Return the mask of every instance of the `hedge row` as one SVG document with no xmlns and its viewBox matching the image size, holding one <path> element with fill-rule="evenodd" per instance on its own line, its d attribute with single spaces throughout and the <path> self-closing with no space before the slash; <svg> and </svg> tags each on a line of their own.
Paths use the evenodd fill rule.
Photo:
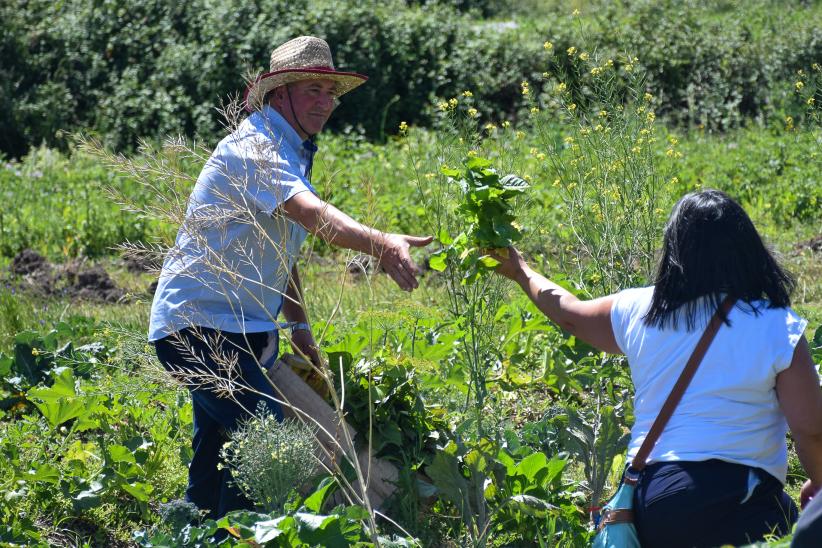
<svg viewBox="0 0 822 548">
<path fill-rule="evenodd" d="M 815 3 L 746 4 L 745 13 L 736 13 L 728 2 L 626 0 L 620 3 L 601 2 L 579 20 L 551 7 L 541 9 L 539 18 L 521 19 L 515 24 L 484 21 L 478 16 L 500 2 L 443 0 L 438 2 L 306 0 L 193 0 L 177 3 L 160 0 L 19 0 L 0 3 L 0 153 L 14 157 L 41 143 L 61 145 L 61 130 L 94 129 L 118 149 L 132 148 L 139 138 L 181 134 L 215 142 L 223 132 L 217 108 L 229 95 L 243 92 L 243 72 L 265 70 L 271 47 L 299 34 L 315 34 L 328 39 L 340 68 L 368 73 L 370 82 L 346 98 L 332 121 L 338 131 L 359 125 L 372 139 L 394 131 L 400 120 L 423 125 L 432 122 L 432 98 L 454 96 L 467 89 L 474 91 L 477 109 L 488 119 L 514 118 L 523 107 L 518 84 L 526 78 L 539 90 L 542 73 L 551 66 L 542 42 L 551 40 L 558 58 L 572 45 L 584 45 L 606 53 L 636 55 L 648 73 L 648 87 L 661 98 L 661 110 L 676 122 L 726 128 L 791 104 L 791 82 L 797 72 L 822 58 L 822 9 Z"/>
</svg>

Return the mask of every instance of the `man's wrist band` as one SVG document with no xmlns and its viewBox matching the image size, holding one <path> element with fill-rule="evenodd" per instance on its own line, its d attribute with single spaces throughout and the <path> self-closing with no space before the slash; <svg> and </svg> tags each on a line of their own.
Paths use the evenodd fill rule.
<svg viewBox="0 0 822 548">
<path fill-rule="evenodd" d="M 308 323 L 304 322 L 296 322 L 290 326 L 291 331 L 292 335 L 294 332 L 302 330 L 307 331 L 311 331 L 310 325 Z"/>
</svg>

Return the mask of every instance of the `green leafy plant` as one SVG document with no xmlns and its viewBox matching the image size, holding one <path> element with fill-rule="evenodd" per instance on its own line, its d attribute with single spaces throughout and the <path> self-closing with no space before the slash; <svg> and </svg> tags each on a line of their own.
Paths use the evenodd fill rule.
<svg viewBox="0 0 822 548">
<path fill-rule="evenodd" d="M 269 413 L 264 404 L 260 402 L 255 414 L 230 434 L 230 439 L 223 447 L 220 453 L 225 465 L 232 475 L 236 484 L 250 500 L 254 501 L 258 507 L 267 512 L 281 511 L 293 491 L 300 488 L 317 470 L 316 454 L 317 446 L 313 431 L 304 423 L 294 420 L 279 421 Z"/>
<path fill-rule="evenodd" d="M 530 185 L 522 178 L 511 174 L 500 177 L 489 159 L 474 156 L 464 160 L 464 170 L 444 167 L 440 170 L 448 177 L 448 183 L 459 185 L 464 199 L 456 211 L 465 230 L 453 238 L 443 229 L 438 236 L 441 243 L 446 246 L 430 258 L 429 265 L 433 270 L 444 271 L 449 263 L 456 265 L 463 274 L 462 283 L 474 283 L 482 274 L 491 270 L 499 263 L 488 254 L 489 249 L 507 248 L 523 238 L 521 228 L 516 223 L 512 201 L 524 193 Z"/>
</svg>

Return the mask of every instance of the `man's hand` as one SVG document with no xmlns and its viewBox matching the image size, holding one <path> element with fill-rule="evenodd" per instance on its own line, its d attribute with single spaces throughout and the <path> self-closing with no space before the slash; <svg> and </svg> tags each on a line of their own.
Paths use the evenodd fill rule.
<svg viewBox="0 0 822 548">
<path fill-rule="evenodd" d="M 421 271 L 410 256 L 410 247 L 423 247 L 432 242 L 433 236 L 419 237 L 400 234 L 385 234 L 382 245 L 382 249 L 377 250 L 377 256 L 380 265 L 398 285 L 402 290 L 411 291 L 419 286 L 416 276 Z"/>
<path fill-rule="evenodd" d="M 816 496 L 820 489 L 819 486 L 814 485 L 809 479 L 803 485 L 801 489 L 800 494 L 801 509 L 804 509 L 813 497 Z"/>
<path fill-rule="evenodd" d="M 291 344 L 292 348 L 297 355 L 301 357 L 305 356 L 312 362 L 315 367 L 322 368 L 323 365 L 320 357 L 318 348 L 311 332 L 307 330 L 295 330 L 291 336 Z"/>
</svg>

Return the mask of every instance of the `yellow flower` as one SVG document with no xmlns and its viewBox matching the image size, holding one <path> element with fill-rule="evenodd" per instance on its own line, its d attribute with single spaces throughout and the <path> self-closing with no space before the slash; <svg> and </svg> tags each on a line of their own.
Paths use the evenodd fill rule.
<svg viewBox="0 0 822 548">
<path fill-rule="evenodd" d="M 550 73 L 548 72 L 543 72 L 542 75 L 543 79 L 547 79 L 550 78 Z"/>
<path fill-rule="evenodd" d="M 674 176 L 670 181 L 670 184 L 677 184 L 679 181 L 678 177 Z"/>
<path fill-rule="evenodd" d="M 794 122 L 792 117 L 791 116 L 787 116 L 785 117 L 786 129 L 791 131 L 794 127 Z"/>
<path fill-rule="evenodd" d="M 568 144 L 570 144 L 574 142 L 574 138 L 571 136 L 567 136 L 564 138 L 564 142 Z"/>
<path fill-rule="evenodd" d="M 655 114 L 653 111 L 649 111 L 646 116 L 646 121 L 649 123 L 653 123 L 655 120 Z"/>
<path fill-rule="evenodd" d="M 538 151 L 539 150 L 535 147 L 531 147 L 529 153 L 534 156 L 537 155 Z"/>
<path fill-rule="evenodd" d="M 575 17 L 581 16 L 580 15 L 580 10 L 578 9 L 574 9 L 571 15 Z"/>
<path fill-rule="evenodd" d="M 557 94 L 561 94 L 565 92 L 567 89 L 567 87 L 565 83 L 560 82 L 556 86 L 555 84 L 554 90 Z"/>
<path fill-rule="evenodd" d="M 474 157 L 477 155 L 477 151 L 472 149 L 473 150 L 469 150 L 467 154 L 470 157 Z"/>
<path fill-rule="evenodd" d="M 612 68 L 614 63 L 612 59 L 607 59 L 605 63 L 605 67 L 610 68 L 611 66 Z"/>
<path fill-rule="evenodd" d="M 594 129 L 598 132 L 603 130 L 603 126 L 601 124 L 597 124 Z"/>
<path fill-rule="evenodd" d="M 424 175 L 425 178 L 429 180 L 433 179 L 436 175 L 434 173 L 430 173 L 430 172 Z"/>
<path fill-rule="evenodd" d="M 561 181 L 560 180 L 559 178 L 558 178 L 554 180 L 553 185 L 554 187 L 558 187 L 559 186 Z"/>
<path fill-rule="evenodd" d="M 458 105 L 458 100 L 455 98 L 451 98 L 448 103 L 450 108 L 453 109 Z"/>
<path fill-rule="evenodd" d="M 540 112 L 540 109 L 537 107 L 532 107 L 530 110 L 531 114 L 536 114 Z"/>
<path fill-rule="evenodd" d="M 801 91 L 804 86 L 804 82 L 800 81 L 798 81 L 795 83 L 795 87 L 796 91 Z"/>
<path fill-rule="evenodd" d="M 647 103 L 648 102 L 652 101 L 654 97 L 653 96 L 652 94 L 646 92 L 644 95 L 644 99 Z"/>
<path fill-rule="evenodd" d="M 516 131 L 515 135 L 517 139 L 522 139 L 525 137 L 525 133 L 522 131 Z"/>
<path fill-rule="evenodd" d="M 811 66 L 811 68 L 815 71 L 820 71 L 820 65 L 817 63 L 813 63 Z"/>
<path fill-rule="evenodd" d="M 530 182 L 532 179 L 530 175 L 526 174 L 524 174 L 523 177 L 523 179 Z"/>
<path fill-rule="evenodd" d="M 462 92 L 462 96 L 468 98 L 472 97 L 473 95 L 473 94 L 470 90 L 466 90 Z"/>
<path fill-rule="evenodd" d="M 578 106 L 574 103 L 572 103 L 568 105 L 568 109 L 572 111 L 575 111 L 577 107 Z"/>
<path fill-rule="evenodd" d="M 673 157 L 675 153 L 675 152 L 673 148 L 668 148 L 666 151 L 666 155 L 669 157 Z"/>
<path fill-rule="evenodd" d="M 570 56 L 574 56 L 577 50 L 577 48 L 572 46 L 567 49 L 567 55 Z"/>
<path fill-rule="evenodd" d="M 449 110 L 449 107 L 448 102 L 444 101 L 438 103 L 438 107 L 441 111 L 445 111 Z"/>
<path fill-rule="evenodd" d="M 403 121 L 401 121 L 399 125 L 399 130 L 400 134 L 406 134 L 408 130 L 408 126 L 407 122 Z"/>
<path fill-rule="evenodd" d="M 553 49 L 553 45 L 550 41 L 546 41 L 543 45 L 543 46 L 546 51 L 550 51 Z"/>
<path fill-rule="evenodd" d="M 626 72 L 632 72 L 634 68 L 634 65 L 629 63 L 630 64 L 626 64 L 625 67 L 624 66 Z"/>
<path fill-rule="evenodd" d="M 477 109 L 472 107 L 473 108 L 469 108 L 467 112 L 468 116 L 474 118 L 478 116 L 478 112 Z"/>
<path fill-rule="evenodd" d="M 814 97 L 809 97 L 806 103 L 807 103 L 808 106 L 813 106 L 815 102 L 815 101 Z"/>
<path fill-rule="evenodd" d="M 669 134 L 668 139 L 669 143 L 673 146 L 677 144 L 678 144 L 678 139 L 673 136 L 670 136 Z"/>
<path fill-rule="evenodd" d="M 640 130 L 640 134 L 642 135 L 646 135 L 650 134 L 650 130 L 646 128 L 644 128 Z"/>
<path fill-rule="evenodd" d="M 540 153 L 536 156 L 538 160 L 543 161 L 546 159 L 546 154 L 544 153 Z"/>
<path fill-rule="evenodd" d="M 579 54 L 579 59 L 583 61 L 587 61 L 589 59 L 589 55 L 587 52 L 583 52 Z"/>
<path fill-rule="evenodd" d="M 523 81 L 522 83 L 521 81 L 521 92 L 523 96 L 528 96 L 530 93 L 529 84 L 527 81 Z"/>
<path fill-rule="evenodd" d="M 601 117 L 606 117 L 608 114 L 606 110 L 601 110 L 598 112 L 598 116 Z"/>
<path fill-rule="evenodd" d="M 510 121 L 506 120 L 501 123 L 502 128 L 506 129 L 510 127 Z"/>
<path fill-rule="evenodd" d="M 590 74 L 593 76 L 597 76 L 603 72 L 603 69 L 599 67 L 594 67 L 590 70 Z"/>
<path fill-rule="evenodd" d="M 637 154 L 641 151 L 641 148 L 638 146 L 633 146 L 631 150 L 632 153 Z"/>
<path fill-rule="evenodd" d="M 491 132 L 497 129 L 497 127 L 495 124 L 488 122 L 483 128 L 489 132 Z"/>
<path fill-rule="evenodd" d="M 587 128 L 583 128 L 580 130 L 580 134 L 584 136 L 586 136 L 590 134 L 590 130 Z"/>
</svg>

